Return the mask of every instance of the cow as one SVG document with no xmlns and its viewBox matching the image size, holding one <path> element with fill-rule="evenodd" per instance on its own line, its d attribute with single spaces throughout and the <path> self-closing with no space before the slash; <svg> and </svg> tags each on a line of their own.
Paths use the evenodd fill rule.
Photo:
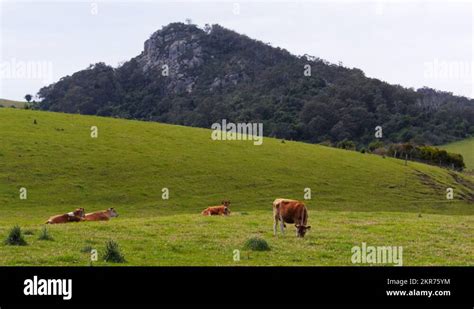
<svg viewBox="0 0 474 309">
<path fill-rule="evenodd" d="M 114 208 L 108 208 L 107 210 L 99 211 L 85 214 L 84 220 L 87 221 L 106 221 L 113 217 L 118 217 L 118 214 Z"/>
<path fill-rule="evenodd" d="M 295 200 L 279 198 L 273 202 L 273 215 L 274 221 L 273 228 L 275 237 L 277 233 L 277 224 L 280 220 L 280 225 L 281 233 L 284 234 L 285 223 L 294 223 L 296 230 L 296 237 L 304 237 L 306 233 L 312 226 L 307 226 L 308 213 L 306 207 L 302 202 Z"/>
<path fill-rule="evenodd" d="M 218 206 L 213 206 L 209 207 L 204 210 L 203 210 L 201 214 L 206 216 L 217 215 L 226 215 L 224 216 L 230 215 L 231 212 L 229 208 L 230 202 L 231 201 L 225 200 L 223 202 L 222 200 L 222 205 Z"/>
<path fill-rule="evenodd" d="M 60 215 L 56 215 L 49 218 L 47 222 L 44 224 L 55 224 L 73 222 L 79 222 L 84 220 L 84 216 L 85 212 L 84 208 L 77 208 L 75 211 Z"/>
</svg>

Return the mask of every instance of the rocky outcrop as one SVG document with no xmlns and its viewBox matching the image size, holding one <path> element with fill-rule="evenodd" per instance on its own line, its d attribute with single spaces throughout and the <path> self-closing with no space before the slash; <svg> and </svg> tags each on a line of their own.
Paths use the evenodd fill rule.
<svg viewBox="0 0 474 309">
<path fill-rule="evenodd" d="M 197 77 L 192 74 L 193 70 L 204 64 L 203 50 L 201 42 L 202 36 L 206 35 L 205 32 L 192 25 L 187 25 L 178 23 L 174 23 L 167 26 L 151 35 L 144 45 L 144 50 L 138 59 L 142 66 L 145 73 L 156 72 L 163 75 L 167 74 L 169 80 L 167 89 L 175 93 L 184 91 L 191 93 Z"/>
</svg>

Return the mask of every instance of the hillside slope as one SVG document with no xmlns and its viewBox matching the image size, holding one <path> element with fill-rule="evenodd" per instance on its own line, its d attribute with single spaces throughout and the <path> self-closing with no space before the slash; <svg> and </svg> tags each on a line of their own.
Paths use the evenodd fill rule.
<svg viewBox="0 0 474 309">
<path fill-rule="evenodd" d="M 10 107 L 14 106 L 16 108 L 24 108 L 26 104 L 26 102 L 16 101 L 4 99 L 0 99 L 0 105 L 4 107 Z"/>
<path fill-rule="evenodd" d="M 403 161 L 315 145 L 266 138 L 262 146 L 255 146 L 249 141 L 212 141 L 208 130 L 155 123 L 25 110 L 0 109 L 0 234 L 5 235 L 10 227 L 17 223 L 36 232 L 50 215 L 68 212 L 77 207 L 83 207 L 90 211 L 114 207 L 119 210 L 120 217 L 109 222 L 71 224 L 49 227 L 57 241 L 49 244 L 31 239 L 29 249 L 1 246 L 0 265 L 87 265 L 87 257 L 79 251 L 86 245 L 101 246 L 106 239 L 113 237 L 123 245 L 132 265 L 232 265 L 231 252 L 250 235 L 259 234 L 267 238 L 275 249 L 270 253 L 273 258 L 260 254 L 243 264 L 256 265 L 332 265 L 347 264 L 349 259 L 338 254 L 350 252 L 350 246 L 361 241 L 411 243 L 404 231 L 421 232 L 414 237 L 425 239 L 409 257 L 408 264 L 469 264 L 473 245 L 452 240 L 472 232 L 473 182 L 462 175 L 432 166 L 410 162 L 405 167 Z M 271 203 L 276 196 L 303 199 L 304 188 L 312 188 L 312 200 L 307 201 L 313 230 L 304 242 L 293 243 L 293 232 L 280 243 L 271 236 Z M 227 218 L 207 218 L 200 216 L 200 211 L 209 205 L 217 205 L 223 199 L 231 199 L 233 215 Z M 461 252 L 457 258 L 448 257 L 445 248 L 438 252 L 432 242 L 440 242 L 449 247 L 450 252 Z M 445 195 L 446 187 L 454 187 L 456 199 L 447 202 Z M 28 188 L 28 200 L 19 200 L 20 187 Z M 91 126 L 98 126 L 99 136 L 96 140 L 90 137 Z M 170 200 L 162 200 L 162 187 L 170 190 Z M 302 250 L 299 258 L 292 257 L 293 250 Z M 445 232 L 434 235 L 441 225 Z"/>
<path fill-rule="evenodd" d="M 178 211 L 193 212 L 208 203 L 218 202 L 224 196 L 243 204 L 241 210 L 264 207 L 276 196 L 289 196 L 301 198 L 305 187 L 312 188 L 315 203 L 319 209 L 355 210 L 453 212 L 463 209 L 461 200 L 472 196 L 472 189 L 456 182 L 452 172 L 434 167 L 410 162 L 406 168 L 403 161 L 314 145 L 292 142 L 282 143 L 278 140 L 267 138 L 262 146 L 254 146 L 251 141 L 211 141 L 209 130 L 197 129 L 152 123 L 29 111 L 1 110 L 2 156 L 2 202 L 19 205 L 16 198 L 18 186 L 29 187 L 31 198 L 20 205 L 33 205 L 37 208 L 43 205 L 138 204 L 156 203 L 163 206 L 168 205 Z M 457 199 L 448 207 L 441 206 L 446 202 L 444 191 L 447 186 L 457 188 Z M 162 187 L 170 188 L 171 196 L 169 202 L 159 202 Z M 99 139 L 90 138 L 90 126 L 99 127 Z"/>
</svg>

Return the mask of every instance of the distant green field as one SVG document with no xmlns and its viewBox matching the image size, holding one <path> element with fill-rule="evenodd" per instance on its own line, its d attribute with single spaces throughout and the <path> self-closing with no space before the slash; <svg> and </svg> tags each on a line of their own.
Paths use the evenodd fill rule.
<svg viewBox="0 0 474 309">
<path fill-rule="evenodd" d="M 2 105 L 4 107 L 10 107 L 14 106 L 16 108 L 24 108 L 27 103 L 25 102 L 16 101 L 3 99 L 0 99 L 0 105 Z"/>
<path fill-rule="evenodd" d="M 127 262 L 120 265 L 351 265 L 351 247 L 365 242 L 375 246 L 404 246 L 404 265 L 474 265 L 474 185 L 471 177 L 433 166 L 410 162 L 406 165 L 400 160 L 321 146 L 266 138 L 262 146 L 254 146 L 251 141 L 213 141 L 209 130 L 146 122 L 26 110 L 0 109 L 0 238 L 5 238 L 10 228 L 16 224 L 34 234 L 25 236 L 29 246 L 17 247 L 0 244 L 0 265 L 89 265 L 89 254 L 81 252 L 91 248 L 99 250 L 100 259 L 106 239 L 115 239 L 122 248 Z M 272 200 L 278 197 L 302 199 L 306 187 L 312 190 L 312 199 L 306 201 L 309 211 L 309 224 L 313 227 L 304 239 L 296 239 L 292 224 L 284 237 L 272 235 Z M 49 216 L 72 211 L 76 206 L 92 211 L 115 207 L 121 216 L 107 222 L 86 222 L 47 226 L 55 241 L 37 241 L 40 229 Z M 233 213 L 228 217 L 204 217 L 199 214 L 206 206 L 218 204 L 222 199 L 230 199 Z M 262 252 L 246 252 L 241 249 L 245 240 L 256 235 L 266 239 L 273 250 Z M 28 198 L 20 201 L 19 190 L 23 187 L 28 189 Z M 91 125 L 99 128 L 99 137 L 95 139 L 90 136 Z M 454 188 L 454 200 L 446 200 L 447 187 Z M 162 200 L 162 188 L 170 189 L 170 200 Z M 239 263 L 233 260 L 235 249 L 242 250 Z M 112 265 L 100 260 L 96 265 Z"/>
<path fill-rule="evenodd" d="M 474 170 L 474 138 L 471 138 L 467 139 L 456 142 L 441 146 L 440 148 L 446 149 L 446 150 L 450 152 L 459 153 L 463 155 L 464 161 L 466 165 L 466 169 L 469 170 Z"/>
</svg>

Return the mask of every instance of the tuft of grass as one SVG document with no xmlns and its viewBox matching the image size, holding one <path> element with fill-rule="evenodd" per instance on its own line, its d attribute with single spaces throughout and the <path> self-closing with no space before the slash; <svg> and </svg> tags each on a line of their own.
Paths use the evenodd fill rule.
<svg viewBox="0 0 474 309">
<path fill-rule="evenodd" d="M 7 245 L 12 245 L 23 246 L 27 245 L 27 243 L 23 237 L 23 235 L 21 229 L 17 224 L 16 226 L 15 226 L 11 229 L 7 238 L 6 238 L 4 243 Z"/>
<path fill-rule="evenodd" d="M 244 249 L 248 250 L 257 251 L 268 251 L 270 250 L 270 246 L 268 244 L 264 239 L 257 237 L 252 237 L 246 241 L 244 245 Z"/>
<path fill-rule="evenodd" d="M 49 233 L 46 227 L 43 227 L 38 238 L 38 240 L 43 240 L 52 241 L 54 240 L 52 236 Z"/>
<path fill-rule="evenodd" d="M 119 263 L 123 263 L 126 262 L 126 261 L 123 255 L 120 250 L 118 243 L 112 240 L 108 240 L 106 244 L 104 259 L 107 262 Z"/>
<path fill-rule="evenodd" d="M 30 229 L 26 230 L 22 233 L 25 235 L 34 235 L 34 231 Z"/>
</svg>

